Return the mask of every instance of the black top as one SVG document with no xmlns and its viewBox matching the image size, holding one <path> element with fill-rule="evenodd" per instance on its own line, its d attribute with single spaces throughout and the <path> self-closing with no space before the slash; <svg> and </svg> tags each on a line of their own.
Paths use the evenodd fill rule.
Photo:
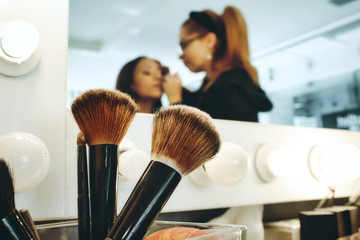
<svg viewBox="0 0 360 240">
<path fill-rule="evenodd" d="M 221 119 L 245 121 L 258 122 L 258 112 L 271 110 L 273 106 L 263 90 L 254 84 L 251 78 L 243 68 L 237 68 L 225 72 L 221 74 L 212 86 L 210 86 L 205 92 L 203 88 L 206 84 L 206 78 L 200 89 L 195 92 L 191 92 L 186 89 L 183 89 L 183 104 L 189 105 L 200 109 L 210 114 L 214 119 Z"/>
</svg>

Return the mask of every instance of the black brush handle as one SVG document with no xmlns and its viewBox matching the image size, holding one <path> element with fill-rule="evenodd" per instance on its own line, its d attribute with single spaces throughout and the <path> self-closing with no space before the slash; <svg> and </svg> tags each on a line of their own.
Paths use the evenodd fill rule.
<svg viewBox="0 0 360 240">
<path fill-rule="evenodd" d="M 78 145 L 77 160 L 78 165 L 77 167 L 78 173 L 77 171 L 78 183 L 78 200 L 77 204 L 78 208 L 78 240 L 90 240 L 90 219 L 89 200 L 88 171 L 87 166 L 87 162 L 86 145 Z"/>
<path fill-rule="evenodd" d="M 16 209 L 13 211 L 7 216 L 0 220 L 2 221 L 3 227 L 7 232 L 7 235 L 11 238 L 8 240 L 35 240 L 35 237 L 29 228 L 24 220 Z"/>
<path fill-rule="evenodd" d="M 22 209 L 18 212 L 20 212 L 20 214 L 26 223 L 30 230 L 33 234 L 36 240 L 40 240 L 40 238 L 38 232 L 37 232 L 35 224 L 31 216 L 30 212 L 26 209 Z"/>
<path fill-rule="evenodd" d="M 116 187 L 118 159 L 118 146 L 111 144 L 103 144 L 97 145 L 90 146 L 89 166 L 90 172 L 90 193 L 91 215 L 91 220 L 92 224 L 91 229 L 92 240 L 104 240 L 114 222 L 116 214 Z"/>
<path fill-rule="evenodd" d="M 138 240 L 143 238 L 149 227 L 157 216 L 177 186 L 181 179 L 181 175 L 177 171 L 161 162 L 155 161 L 151 161 L 143 174 L 139 180 L 119 215 L 118 216 L 114 225 L 107 236 L 108 239 L 119 240 Z"/>
</svg>

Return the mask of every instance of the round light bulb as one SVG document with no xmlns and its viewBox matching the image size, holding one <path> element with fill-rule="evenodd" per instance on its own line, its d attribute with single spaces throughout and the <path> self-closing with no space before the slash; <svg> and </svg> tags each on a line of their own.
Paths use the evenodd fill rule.
<svg viewBox="0 0 360 240">
<path fill-rule="evenodd" d="M 15 186 L 15 191 L 22 191 L 30 189 L 38 185 L 45 177 L 49 168 L 49 153 L 44 143 L 38 137 L 26 132 L 13 132 L 0 137 L 0 158 L 3 158 L 9 165 L 12 170 Z"/>
<path fill-rule="evenodd" d="M 31 24 L 25 21 L 15 21 L 6 25 L 2 32 L 1 46 L 3 51 L 6 55 L 6 59 L 15 62 L 20 62 L 25 61 L 30 58 L 30 57 L 34 52 L 38 46 L 39 42 L 39 35 L 37 29 Z"/>
<path fill-rule="evenodd" d="M 355 146 L 348 144 L 340 144 L 336 145 L 319 145 L 312 148 L 309 155 L 309 162 L 308 160 L 309 169 L 314 178 L 320 181 L 324 181 L 331 185 L 339 182 L 350 181 L 354 180 L 360 177 L 359 171 L 360 167 L 360 149 Z"/>
<path fill-rule="evenodd" d="M 290 167 L 288 163 L 290 162 L 288 157 L 292 154 L 288 154 L 286 150 L 282 149 L 274 149 L 268 154 L 267 167 L 274 177 L 279 177 L 284 176 L 287 174 L 290 169 Z"/>
<path fill-rule="evenodd" d="M 148 154 L 138 149 L 130 149 L 120 153 L 119 158 L 118 170 L 120 177 L 123 177 L 127 179 L 139 179 L 142 174 L 146 168 L 150 160 Z"/>
<path fill-rule="evenodd" d="M 286 148 L 278 148 L 271 144 L 263 144 L 259 149 L 256 154 L 256 158 L 255 163 L 258 176 L 265 182 L 271 182 L 275 181 L 284 176 L 293 173 L 292 162 L 288 160 L 292 155 L 291 151 Z"/>
<path fill-rule="evenodd" d="M 211 179 L 215 182 L 221 185 L 228 185 L 226 186 L 234 185 L 240 182 L 244 179 L 247 174 L 250 164 L 249 158 L 244 150 L 238 145 L 234 143 L 228 142 L 221 143 L 221 147 L 218 153 L 215 157 L 204 164 L 204 168 L 207 173 Z"/>
<path fill-rule="evenodd" d="M 15 77 L 24 75 L 32 71 L 37 65 L 40 59 L 41 54 L 40 47 L 40 37 L 38 31 L 31 23 L 24 21 L 20 21 L 6 22 L 0 22 L 0 74 L 7 76 Z"/>
<path fill-rule="evenodd" d="M 202 165 L 191 172 L 187 175 L 192 182 L 201 187 L 208 187 L 214 184 L 214 182 L 209 176 L 207 172 L 205 171 L 204 166 L 205 165 Z"/>
<path fill-rule="evenodd" d="M 123 179 L 139 179 L 142 174 L 146 168 L 150 161 L 148 154 L 138 148 L 131 140 L 123 139 L 119 146 L 119 150 L 118 169 L 119 177 Z"/>
</svg>

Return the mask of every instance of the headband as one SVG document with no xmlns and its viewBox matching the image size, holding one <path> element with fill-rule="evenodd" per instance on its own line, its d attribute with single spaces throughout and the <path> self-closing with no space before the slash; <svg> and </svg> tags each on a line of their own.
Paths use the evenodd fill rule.
<svg viewBox="0 0 360 240">
<path fill-rule="evenodd" d="M 209 31 L 215 33 L 218 37 L 220 34 L 217 25 L 209 15 L 203 12 L 192 11 L 191 13 L 190 11 L 190 19 L 194 20 L 196 22 Z"/>
</svg>

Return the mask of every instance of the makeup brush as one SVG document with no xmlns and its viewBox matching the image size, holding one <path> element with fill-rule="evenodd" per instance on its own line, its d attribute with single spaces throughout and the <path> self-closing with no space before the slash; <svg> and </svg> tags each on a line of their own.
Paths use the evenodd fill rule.
<svg viewBox="0 0 360 240">
<path fill-rule="evenodd" d="M 15 206 L 15 199 L 14 186 L 12 177 L 11 172 L 5 160 L 0 159 L 0 227 L 0 236 L 7 236 L 3 239 L 14 240 L 35 240 L 33 233 L 32 233 L 24 220 L 16 209 Z"/>
<path fill-rule="evenodd" d="M 87 162 L 86 145 L 86 140 L 83 132 L 79 132 L 77 136 L 77 147 L 78 145 L 77 154 L 77 159 L 78 167 L 77 165 L 78 175 L 78 205 L 77 203 L 78 209 L 78 240 L 90 240 L 90 222 L 89 201 L 88 178 Z"/>
<path fill-rule="evenodd" d="M 220 145 L 220 138 L 211 118 L 208 114 L 192 107 L 181 105 L 175 105 L 159 111 L 155 114 L 153 124 L 152 145 L 151 150 L 152 160 L 137 183 L 131 194 L 117 218 L 115 223 L 108 234 L 107 239 L 120 240 L 137 240 L 142 239 L 148 229 L 163 207 L 182 178 L 184 176 L 210 159 L 218 152 Z"/>
<path fill-rule="evenodd" d="M 19 212 L 22 217 L 26 223 L 30 230 L 33 234 L 36 240 L 40 240 L 40 237 L 38 233 L 34 222 L 30 213 L 28 209 L 20 209 Z"/>
<path fill-rule="evenodd" d="M 103 240 L 106 236 L 111 226 L 113 225 L 116 214 L 116 189 L 117 175 L 118 153 L 118 146 L 123 138 L 138 108 L 138 107 L 130 96 L 120 91 L 100 89 L 86 91 L 75 99 L 71 105 L 71 109 L 76 122 L 83 133 L 89 148 L 90 200 L 91 232 L 92 240 Z"/>
</svg>

